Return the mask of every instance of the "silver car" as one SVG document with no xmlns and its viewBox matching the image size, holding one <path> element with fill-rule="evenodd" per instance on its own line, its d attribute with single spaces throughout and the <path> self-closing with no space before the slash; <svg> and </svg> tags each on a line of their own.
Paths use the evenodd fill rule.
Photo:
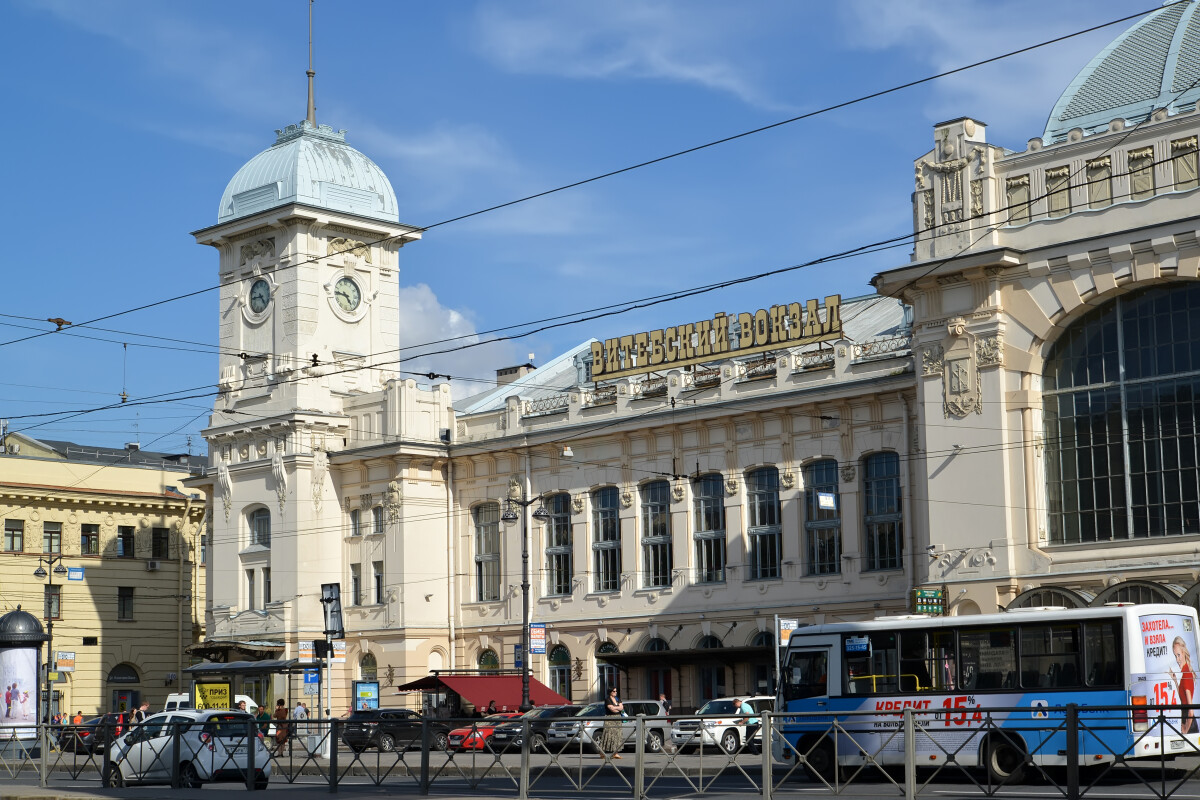
<svg viewBox="0 0 1200 800">
<path fill-rule="evenodd" d="M 547 745 L 556 752 L 572 746 L 586 746 L 600 750 L 597 739 L 604 727 L 606 711 L 605 702 L 588 704 L 574 716 L 553 722 L 547 731 Z M 666 718 L 667 713 L 662 703 L 656 700 L 625 700 L 623 703 L 626 715 L 621 720 L 622 739 L 626 747 L 633 745 L 636 726 L 636 717 L 643 714 L 646 718 L 645 747 L 646 752 L 661 752 L 668 738 L 671 725 Z"/>
<path fill-rule="evenodd" d="M 186 788 L 199 788 L 204 782 L 223 781 L 246 781 L 252 746 L 254 757 L 254 784 L 259 789 L 267 787 L 271 770 L 270 756 L 260 735 L 260 724 L 246 712 L 227 710 L 211 710 L 177 709 L 151 716 L 115 740 L 110 747 L 108 772 L 103 776 L 105 785 L 119 787 L 134 783 L 171 783 L 173 764 L 178 763 L 179 784 Z M 179 730 L 179 753 L 175 752 L 175 728 Z"/>
</svg>

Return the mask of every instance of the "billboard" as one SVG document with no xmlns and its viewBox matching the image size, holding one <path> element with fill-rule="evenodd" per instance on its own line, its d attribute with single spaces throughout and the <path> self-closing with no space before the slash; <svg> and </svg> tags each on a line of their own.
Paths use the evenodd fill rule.
<svg viewBox="0 0 1200 800">
<path fill-rule="evenodd" d="M 1182 706 L 1179 710 L 1169 709 L 1162 714 L 1163 735 L 1170 737 L 1180 734 L 1195 734 L 1199 733 L 1194 706 L 1196 682 L 1195 661 L 1198 648 L 1195 628 L 1191 616 L 1164 613 L 1139 616 L 1141 644 L 1145 661 L 1145 673 L 1132 676 L 1131 694 L 1149 706 Z M 1151 721 L 1159 718 L 1158 712 L 1150 712 Z"/>
<path fill-rule="evenodd" d="M 379 709 L 379 683 L 376 681 L 354 681 L 354 708 L 360 710 Z"/>
<path fill-rule="evenodd" d="M 37 738 L 37 727 L 22 727 L 26 725 L 35 726 L 38 720 L 38 658 L 39 652 L 36 648 L 19 647 L 0 651 L 0 683 L 3 687 L 3 706 L 0 710 L 0 738 Z"/>
<path fill-rule="evenodd" d="M 194 685 L 194 705 L 197 710 L 216 709 L 228 709 L 233 708 L 232 699 L 231 683 L 227 681 L 211 682 L 201 682 L 197 681 Z"/>
</svg>

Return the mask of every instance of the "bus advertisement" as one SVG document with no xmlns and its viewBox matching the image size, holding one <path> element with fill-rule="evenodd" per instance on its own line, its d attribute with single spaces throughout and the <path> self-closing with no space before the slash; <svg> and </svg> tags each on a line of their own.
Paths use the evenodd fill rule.
<svg viewBox="0 0 1200 800">
<path fill-rule="evenodd" d="M 895 616 L 866 621 L 803 626 L 792 631 L 782 663 L 778 711 L 785 714 L 774 750 L 777 760 L 793 763 L 802 754 L 809 768 L 828 780 L 839 767 L 859 767 L 869 754 L 880 765 L 904 763 L 903 711 L 914 711 L 916 757 L 923 765 L 936 766 L 951 761 L 965 767 L 983 766 L 995 783 L 1019 782 L 1027 764 L 1064 765 L 1067 757 L 1066 706 L 1079 707 L 1078 763 L 1097 764 L 1123 757 L 1160 757 L 1200 751 L 1193 704 L 1197 611 L 1184 605 L 1126 605 L 1082 609 L 1040 608 L 962 617 Z M 1165 713 L 1136 706 L 1179 706 Z"/>
</svg>

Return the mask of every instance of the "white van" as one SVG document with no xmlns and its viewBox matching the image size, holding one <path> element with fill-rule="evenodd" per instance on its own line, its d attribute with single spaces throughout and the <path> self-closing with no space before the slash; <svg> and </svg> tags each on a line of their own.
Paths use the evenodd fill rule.
<svg viewBox="0 0 1200 800">
<path fill-rule="evenodd" d="M 194 708 L 190 693 L 173 693 L 168 695 L 163 711 L 172 711 L 180 709 L 189 709 Z M 248 712 L 253 715 L 257 713 L 258 705 L 251 697 L 239 694 L 234 696 L 233 707 L 237 707 L 238 702 L 245 701 Z"/>
</svg>

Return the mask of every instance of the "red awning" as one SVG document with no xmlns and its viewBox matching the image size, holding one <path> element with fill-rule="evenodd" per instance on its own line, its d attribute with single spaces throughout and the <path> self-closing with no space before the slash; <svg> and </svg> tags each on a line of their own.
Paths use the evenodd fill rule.
<svg viewBox="0 0 1200 800">
<path fill-rule="evenodd" d="M 497 708 L 515 710 L 521 704 L 522 684 L 521 675 L 436 675 L 419 679 L 397 687 L 397 691 L 412 690 L 432 691 L 444 687 L 458 694 L 467 702 L 480 709 L 486 708 L 489 702 L 495 700 Z M 557 705 L 568 704 L 568 700 L 531 677 L 530 682 L 530 701 L 535 705 Z"/>
</svg>

